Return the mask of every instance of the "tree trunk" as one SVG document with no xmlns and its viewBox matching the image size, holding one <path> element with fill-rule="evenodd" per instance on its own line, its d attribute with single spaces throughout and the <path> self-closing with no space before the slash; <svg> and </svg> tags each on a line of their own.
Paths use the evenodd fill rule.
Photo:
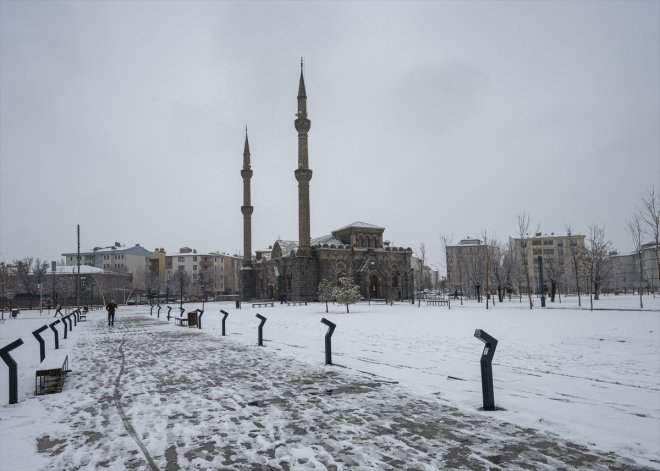
<svg viewBox="0 0 660 471">
<path fill-rule="evenodd" d="M 555 297 L 557 289 L 557 284 L 555 280 L 551 280 L 551 302 L 555 303 Z"/>
<path fill-rule="evenodd" d="M 643 268 L 641 254 L 640 252 L 640 287 L 643 281 Z M 640 302 L 640 309 L 643 309 L 643 299 L 642 292 L 643 291 L 639 290 Z"/>
</svg>

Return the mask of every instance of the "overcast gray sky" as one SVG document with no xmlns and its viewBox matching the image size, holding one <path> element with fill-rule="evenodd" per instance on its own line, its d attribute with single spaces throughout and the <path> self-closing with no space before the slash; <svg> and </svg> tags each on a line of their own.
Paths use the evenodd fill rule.
<svg viewBox="0 0 660 471">
<path fill-rule="evenodd" d="M 294 127 L 300 56 L 304 56 L 310 128 L 311 230 L 313 238 L 358 220 L 386 227 L 385 237 L 397 246 L 414 248 L 425 242 L 431 265 L 441 265 L 439 233 L 453 234 L 454 241 L 486 231 L 502 240 L 517 234 L 516 214 L 526 212 L 543 233 L 561 233 L 567 224 L 584 234 L 590 224 L 602 225 L 619 252 L 632 249 L 624 225 L 646 189 L 660 190 L 660 1 L 447 2 L 76 2 L 0 1 L 0 259 L 7 261 L 31 255 L 54 261 L 76 248 L 76 224 L 81 226 L 82 250 L 118 242 L 176 251 L 182 246 L 242 254 L 242 155 L 245 124 L 248 128 L 252 155 L 253 249 L 265 248 L 278 238 L 297 239 L 297 135 Z"/>
</svg>

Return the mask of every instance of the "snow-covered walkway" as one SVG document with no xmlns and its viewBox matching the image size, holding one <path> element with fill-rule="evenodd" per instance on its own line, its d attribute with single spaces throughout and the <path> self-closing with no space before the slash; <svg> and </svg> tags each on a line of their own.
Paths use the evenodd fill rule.
<svg viewBox="0 0 660 471">
<path fill-rule="evenodd" d="M 145 314 L 121 315 L 112 329 L 98 316 L 83 324 L 77 344 L 71 348 L 71 374 L 64 392 L 58 396 L 41 396 L 18 404 L 2 417 L 7 425 L 18 424 L 23 420 L 47 420 L 49 427 L 20 427 L 36 434 L 21 439 L 36 441 L 40 458 L 39 468 L 52 470 L 99 469 L 225 469 L 230 470 L 281 469 L 497 469 L 501 464 L 509 469 L 640 469 L 631 460 L 598 452 L 538 431 L 497 421 L 483 422 L 483 417 L 414 395 L 398 385 L 337 366 L 315 366 L 278 354 L 271 349 L 237 343 L 196 329 L 179 328 Z M 42 417 L 22 415 L 21 409 L 37 402 L 43 409 Z M 29 458 L 25 469 L 33 469 L 35 458 Z"/>
</svg>

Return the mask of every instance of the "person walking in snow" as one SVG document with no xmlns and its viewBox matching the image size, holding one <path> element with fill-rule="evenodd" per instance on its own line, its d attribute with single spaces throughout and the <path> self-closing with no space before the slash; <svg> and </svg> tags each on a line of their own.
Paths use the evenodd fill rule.
<svg viewBox="0 0 660 471">
<path fill-rule="evenodd" d="M 118 307 L 114 300 L 111 300 L 111 302 L 107 304 L 105 308 L 108 312 L 108 325 L 113 327 L 114 323 L 115 311 Z"/>
</svg>

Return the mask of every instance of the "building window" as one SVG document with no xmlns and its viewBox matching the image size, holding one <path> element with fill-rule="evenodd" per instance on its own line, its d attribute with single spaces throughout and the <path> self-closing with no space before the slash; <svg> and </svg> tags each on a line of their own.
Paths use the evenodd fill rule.
<svg viewBox="0 0 660 471">
<path fill-rule="evenodd" d="M 532 243 L 533 246 L 537 246 L 541 245 L 541 240 L 533 240 Z"/>
<path fill-rule="evenodd" d="M 197 265 L 193 265 L 193 271 L 197 271 Z"/>
<path fill-rule="evenodd" d="M 545 246 L 553 245 L 553 240 L 544 240 L 543 243 L 544 247 Z"/>
<path fill-rule="evenodd" d="M 543 252 L 545 255 L 552 255 L 554 254 L 554 250 L 552 249 L 544 249 Z"/>
<path fill-rule="evenodd" d="M 533 249 L 533 255 L 541 255 L 542 251 L 541 249 Z"/>
<path fill-rule="evenodd" d="M 186 260 L 185 259 L 184 257 L 178 257 L 178 262 L 182 263 Z"/>
<path fill-rule="evenodd" d="M 196 262 L 197 262 L 197 256 L 193 256 L 193 261 Z"/>
</svg>

